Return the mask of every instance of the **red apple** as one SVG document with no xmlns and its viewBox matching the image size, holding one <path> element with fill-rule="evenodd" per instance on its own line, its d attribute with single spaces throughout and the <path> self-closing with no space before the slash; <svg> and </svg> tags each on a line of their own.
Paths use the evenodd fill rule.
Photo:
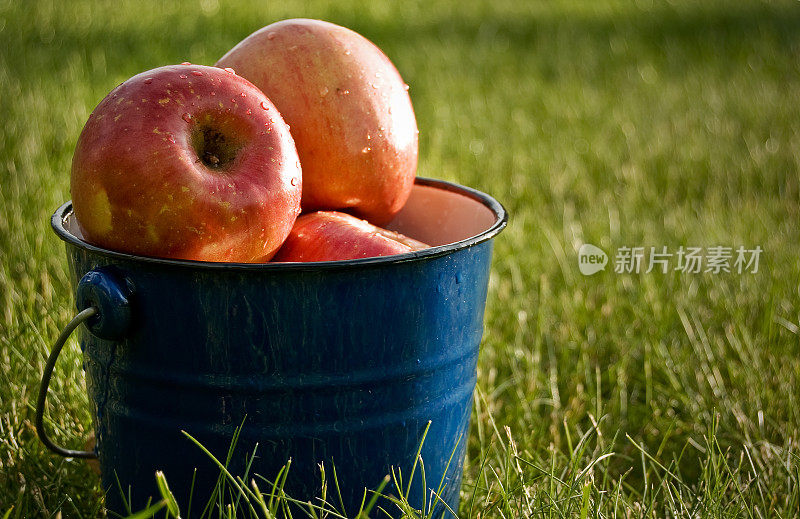
<svg viewBox="0 0 800 519">
<path fill-rule="evenodd" d="M 78 140 L 72 164 L 71 191 L 74 211 L 85 239 L 101 247 L 141 255 L 209 261 L 251 262 L 267 261 L 286 238 L 300 210 L 301 172 L 296 149 L 287 125 L 269 99 L 247 80 L 221 68 L 185 64 L 158 68 L 134 76 L 110 92 L 92 112 Z"/>
<path fill-rule="evenodd" d="M 303 262 L 343 260 L 399 254 L 424 249 L 429 247 L 423 243 L 398 233 L 377 227 L 368 222 L 347 214 L 339 212 L 320 211 L 301 215 L 297 220 L 289 236 L 272 260 L 282 262 Z"/>
<path fill-rule="evenodd" d="M 416 172 L 418 153 L 418 132 L 407 86 L 392 63 L 374 44 L 355 32 L 334 24 L 317 20 L 293 19 L 274 23 L 251 34 L 216 62 L 218 67 L 231 67 L 258 87 L 273 101 L 290 127 L 296 143 L 303 170 L 303 211 L 322 209 L 346 209 L 379 225 L 387 222 L 402 208 L 410 193 Z"/>
</svg>

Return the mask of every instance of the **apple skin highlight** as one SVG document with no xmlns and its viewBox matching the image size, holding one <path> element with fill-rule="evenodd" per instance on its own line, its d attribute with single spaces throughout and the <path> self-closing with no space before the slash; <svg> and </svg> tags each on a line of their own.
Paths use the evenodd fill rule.
<svg viewBox="0 0 800 519">
<path fill-rule="evenodd" d="M 263 91 L 274 103 L 289 125 L 295 140 L 303 169 L 304 183 L 302 198 L 303 210 L 346 210 L 377 225 L 384 225 L 403 207 L 412 189 L 418 161 L 418 130 L 407 86 L 394 66 L 378 47 L 352 30 L 325 21 L 302 19 L 289 19 L 271 24 L 251 34 L 222 57 L 216 65 L 220 67 L 231 67 Z"/>
<path fill-rule="evenodd" d="M 136 75 L 113 89 L 92 112 L 79 138 L 73 158 L 70 188 L 74 210 L 84 238 L 90 243 L 113 250 L 146 256 L 220 262 L 261 262 L 269 260 L 288 235 L 300 210 L 302 180 L 299 160 L 290 130 L 270 100 L 247 80 L 221 68 L 185 64 L 162 67 Z"/>
<path fill-rule="evenodd" d="M 329 211 L 318 211 L 301 215 L 297 220 L 289 236 L 272 260 L 276 262 L 302 262 L 335 261 L 394 255 L 425 249 L 428 245 L 398 233 L 377 227 L 366 221 L 345 213 Z"/>
</svg>

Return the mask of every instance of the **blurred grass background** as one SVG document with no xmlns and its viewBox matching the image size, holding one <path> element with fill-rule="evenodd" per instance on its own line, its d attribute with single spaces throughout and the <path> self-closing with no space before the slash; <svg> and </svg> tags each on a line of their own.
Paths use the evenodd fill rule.
<svg viewBox="0 0 800 519">
<path fill-rule="evenodd" d="M 0 2 L 0 399 L 0 515 L 13 507 L 10 517 L 97 517 L 102 500 L 97 477 L 83 463 L 50 456 L 37 441 L 32 424 L 37 385 L 51 342 L 74 312 L 63 247 L 48 226 L 51 213 L 68 198 L 69 168 L 75 141 L 91 110 L 114 86 L 142 70 L 185 61 L 209 65 L 241 39 L 262 26 L 287 17 L 321 18 L 352 28 L 375 42 L 394 62 L 410 87 L 420 130 L 420 175 L 460 182 L 492 194 L 507 206 L 512 221 L 497 241 L 461 510 L 463 516 L 508 517 L 535 514 L 597 516 L 790 516 L 800 510 L 800 400 L 800 5 L 793 1 L 508 1 L 303 2 L 5 1 Z M 612 269 L 587 278 L 578 271 L 577 248 L 588 241 L 612 254 L 620 246 L 763 247 L 757 274 L 615 274 Z M 51 390 L 51 427 L 57 440 L 75 447 L 91 428 L 77 343 L 72 342 L 61 358 Z"/>
</svg>

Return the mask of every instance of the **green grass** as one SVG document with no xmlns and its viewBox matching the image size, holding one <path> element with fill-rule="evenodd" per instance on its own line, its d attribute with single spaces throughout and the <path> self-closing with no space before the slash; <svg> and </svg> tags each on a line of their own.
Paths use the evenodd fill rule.
<svg viewBox="0 0 800 519">
<path fill-rule="evenodd" d="M 44 451 L 33 430 L 33 405 L 49 345 L 74 312 L 63 247 L 49 228 L 49 214 L 68 197 L 70 159 L 78 134 L 92 109 L 112 87 L 139 71 L 185 60 L 209 65 L 248 33 L 277 19 L 302 16 L 326 19 L 353 28 L 385 49 L 410 86 L 420 129 L 420 175 L 452 180 L 486 191 L 503 202 L 512 216 L 507 230 L 497 239 L 460 514 L 465 517 L 566 516 L 794 516 L 800 508 L 800 172 L 800 8 L 796 2 L 649 1 L 323 2 L 154 2 L 0 2 L 0 418 L 0 517 L 96 517 L 102 501 L 97 477 L 81 461 L 65 461 Z M 760 246 L 764 249 L 758 274 L 615 274 L 612 269 L 587 278 L 578 271 L 577 248 L 588 241 L 612 253 L 621 246 Z M 91 429 L 78 347 L 71 341 L 61 358 L 51 389 L 51 430 L 58 441 L 75 446 Z"/>
</svg>

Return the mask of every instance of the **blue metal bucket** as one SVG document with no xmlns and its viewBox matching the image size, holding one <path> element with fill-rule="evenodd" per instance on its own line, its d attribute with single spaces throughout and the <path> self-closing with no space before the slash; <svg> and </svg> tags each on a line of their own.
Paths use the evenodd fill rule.
<svg viewBox="0 0 800 519">
<path fill-rule="evenodd" d="M 123 512 L 120 486 L 136 511 L 150 498 L 158 499 L 154 472 L 163 471 L 175 496 L 186 506 L 192 485 L 195 504 L 207 498 L 220 473 L 218 466 L 180 431 L 187 431 L 223 462 L 237 427 L 242 426 L 229 472 L 244 475 L 247 456 L 256 449 L 250 472 L 272 480 L 290 457 L 292 462 L 285 490 L 292 497 L 305 501 L 320 495 L 320 463 L 330 478 L 335 467 L 342 503 L 329 482 L 328 501 L 352 515 L 357 512 L 366 488 L 375 489 L 394 466 L 408 482 L 424 430 L 428 427 L 409 498 L 410 504 L 420 509 L 444 480 L 441 500 L 457 510 L 492 251 L 492 239 L 504 228 L 507 216 L 501 205 L 484 193 L 442 181 L 418 178 L 410 201 L 389 227 L 435 246 L 430 249 L 396 256 L 320 263 L 232 264 L 168 260 L 128 255 L 92 246 L 81 239 L 69 202 L 58 209 L 52 219 L 53 229 L 65 243 L 80 317 L 65 330 L 46 370 L 39 402 L 38 430 L 45 444 L 63 455 L 99 458 L 108 510 Z M 47 439 L 41 416 L 52 367 L 64 340 L 84 320 L 80 340 L 97 441 L 94 453 L 62 450 Z M 389 485 L 384 494 L 401 492 Z M 424 465 L 425 489 L 419 467 Z"/>
</svg>

